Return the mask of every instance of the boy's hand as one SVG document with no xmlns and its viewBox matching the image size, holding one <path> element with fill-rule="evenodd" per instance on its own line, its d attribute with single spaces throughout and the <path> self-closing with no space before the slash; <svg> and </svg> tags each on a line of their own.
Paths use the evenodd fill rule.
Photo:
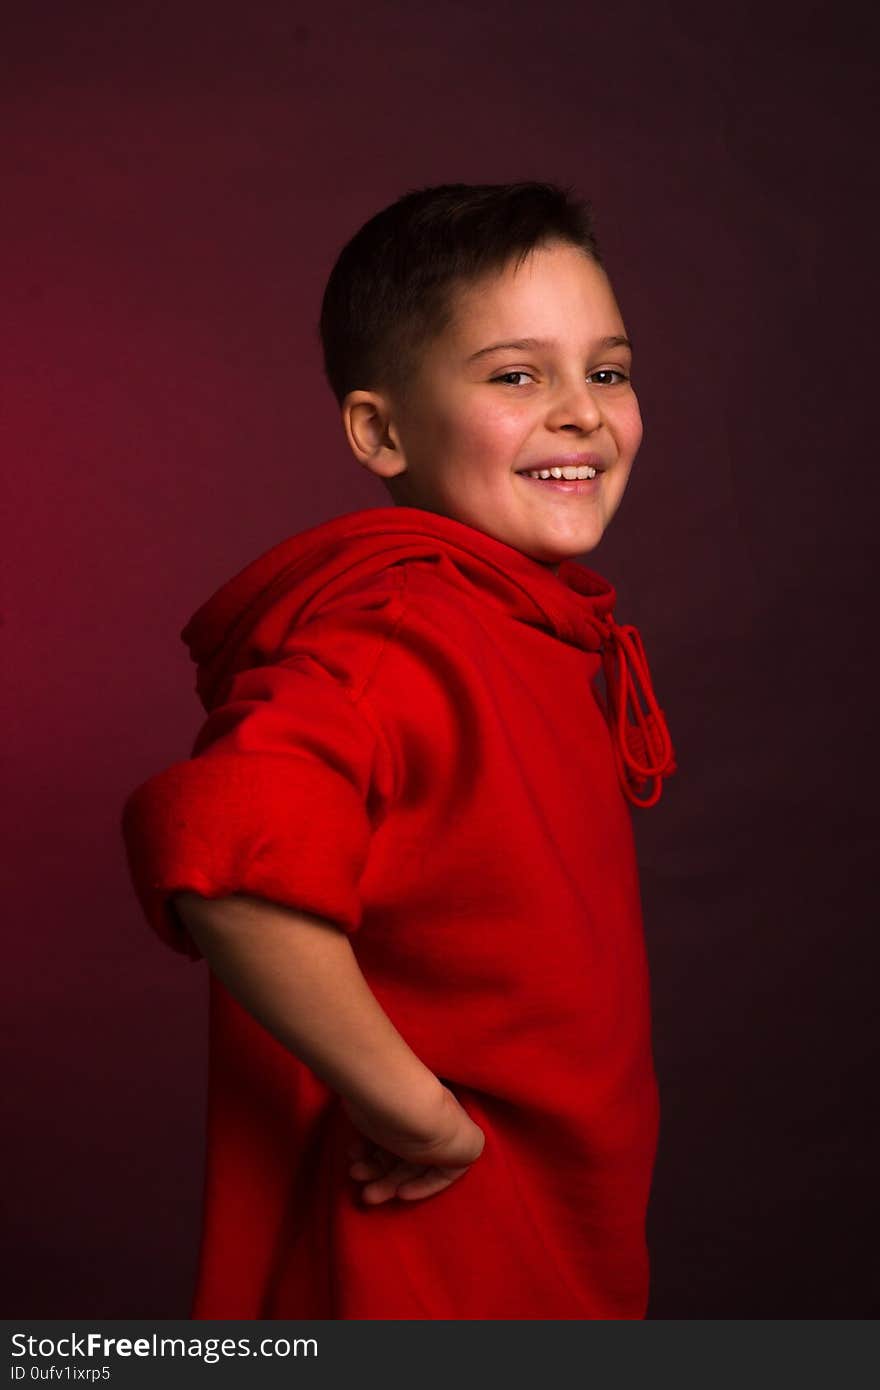
<svg viewBox="0 0 880 1390">
<path fill-rule="evenodd" d="M 363 1138 L 350 1152 L 350 1175 L 364 1184 L 364 1201 L 377 1204 L 397 1195 L 408 1200 L 432 1196 L 459 1178 L 483 1150 L 484 1136 L 453 1095 L 411 1049 L 382 1008 L 363 975 L 346 931 L 325 919 L 241 893 L 211 900 L 189 891 L 173 895 L 176 909 L 214 972 L 231 994 L 260 1024 L 342 1098 L 344 1109 Z"/>
<path fill-rule="evenodd" d="M 435 1120 L 421 1134 L 404 1134 L 390 1130 L 379 1120 L 343 1097 L 343 1108 L 364 1137 L 355 1141 L 348 1150 L 350 1176 L 366 1185 L 361 1189 L 364 1201 L 375 1205 L 396 1196 L 408 1201 L 431 1196 L 449 1186 L 466 1171 L 481 1153 L 485 1142 L 483 1131 L 473 1122 L 448 1088 L 441 1086 L 440 1101 Z"/>
</svg>

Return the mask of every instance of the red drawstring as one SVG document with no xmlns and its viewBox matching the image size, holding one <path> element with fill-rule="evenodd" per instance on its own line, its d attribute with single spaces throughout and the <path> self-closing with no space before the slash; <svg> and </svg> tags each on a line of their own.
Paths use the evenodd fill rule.
<svg viewBox="0 0 880 1390">
<path fill-rule="evenodd" d="M 613 743 L 619 778 L 625 795 L 632 804 L 648 808 L 660 799 L 663 779 L 677 770 L 674 751 L 663 713 L 656 699 L 640 634 L 633 625 L 618 625 L 609 614 L 602 652 L 603 667 L 612 716 Z M 650 777 L 654 779 L 653 787 L 646 797 L 637 797 Z M 636 716 L 635 724 L 626 717 L 628 700 Z M 638 698 L 637 685 L 648 707 L 643 709 Z"/>
</svg>

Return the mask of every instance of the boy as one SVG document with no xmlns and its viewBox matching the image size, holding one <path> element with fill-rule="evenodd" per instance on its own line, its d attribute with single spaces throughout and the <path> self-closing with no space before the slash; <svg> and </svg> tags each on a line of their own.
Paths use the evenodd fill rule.
<svg viewBox="0 0 880 1390">
<path fill-rule="evenodd" d="M 625 328 L 597 250 L 588 208 L 552 184 L 523 183 L 414 189 L 368 222 L 341 252 L 325 291 L 321 320 L 325 367 L 355 459 L 385 483 L 395 505 L 347 514 L 281 542 L 226 584 L 184 628 L 208 715 L 189 758 L 154 776 L 128 798 L 122 820 L 133 880 L 148 919 L 168 944 L 211 965 L 211 1063 L 204 1229 L 193 1317 L 379 1319 L 640 1319 L 648 1301 L 644 1218 L 656 1140 L 657 1110 L 638 884 L 628 802 L 651 806 L 676 763 L 636 630 L 613 622 L 614 588 L 572 558 L 596 547 L 620 503 L 642 435 Z"/>
</svg>

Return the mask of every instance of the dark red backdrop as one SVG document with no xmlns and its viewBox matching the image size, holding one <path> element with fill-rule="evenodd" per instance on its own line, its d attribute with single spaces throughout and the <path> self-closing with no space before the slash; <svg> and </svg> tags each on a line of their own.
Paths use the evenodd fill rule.
<svg viewBox="0 0 880 1390">
<path fill-rule="evenodd" d="M 473 0 L 420 10 L 396 4 L 117 4 L 25 6 L 4 39 L 4 454 L 6 462 L 4 756 L 12 787 L 4 828 L 7 1003 L 5 1316 L 184 1316 L 194 1271 L 201 1174 L 205 1055 L 205 971 L 163 951 L 138 915 L 123 862 L 118 809 L 132 786 L 185 753 L 201 717 L 179 628 L 220 581 L 286 534 L 388 495 L 350 459 L 320 367 L 315 327 L 323 284 L 339 246 L 366 217 L 409 187 L 448 180 L 560 179 L 590 196 L 635 353 L 646 435 L 622 510 L 591 563 L 618 586 L 618 619 L 640 625 L 680 759 L 659 809 L 636 813 L 665 1116 L 651 1214 L 655 1318 L 864 1318 L 877 1315 L 875 937 L 872 663 L 876 384 L 868 373 L 874 326 L 865 297 L 876 254 L 868 203 L 868 92 L 876 46 L 851 10 L 840 28 L 816 4 L 642 7 Z"/>
</svg>

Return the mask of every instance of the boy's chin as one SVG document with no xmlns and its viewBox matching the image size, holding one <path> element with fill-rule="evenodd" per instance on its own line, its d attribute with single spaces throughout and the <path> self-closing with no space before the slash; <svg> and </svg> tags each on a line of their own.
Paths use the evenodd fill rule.
<svg viewBox="0 0 880 1390">
<path fill-rule="evenodd" d="M 563 561 L 576 559 L 596 549 L 601 541 L 604 533 L 604 528 L 594 527 L 572 536 L 564 541 L 556 540 L 550 543 L 537 543 L 524 548 L 531 557 L 544 564 L 555 568 Z"/>
</svg>

